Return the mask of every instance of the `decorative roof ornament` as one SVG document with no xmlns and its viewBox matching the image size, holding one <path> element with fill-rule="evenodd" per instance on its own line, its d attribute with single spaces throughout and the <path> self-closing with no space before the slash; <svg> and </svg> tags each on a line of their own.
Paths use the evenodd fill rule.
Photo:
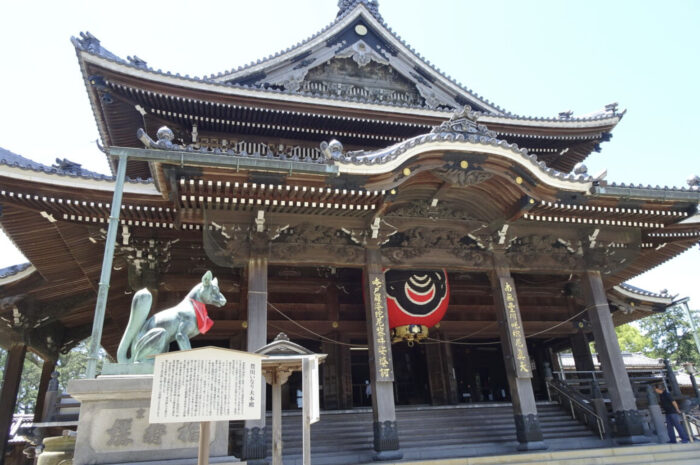
<svg viewBox="0 0 700 465">
<path fill-rule="evenodd" d="M 615 115 L 617 114 L 618 106 L 619 105 L 617 102 L 613 102 L 604 106 L 606 112 L 609 112 Z"/>
<path fill-rule="evenodd" d="M 147 148 L 163 149 L 168 150 L 181 150 L 185 148 L 172 142 L 175 136 L 172 130 L 165 125 L 158 129 L 156 135 L 158 140 L 154 142 L 142 128 L 137 131 L 137 136 Z"/>
<path fill-rule="evenodd" d="M 494 131 L 490 131 L 485 125 L 477 123 L 478 113 L 473 111 L 469 105 L 465 105 L 463 109 L 455 112 L 450 119 L 435 127 L 431 130 L 431 134 L 450 133 L 462 134 L 466 135 L 473 134 L 486 136 L 492 138 L 496 138 L 498 134 Z"/>
<path fill-rule="evenodd" d="M 687 183 L 691 188 L 700 188 L 700 177 L 699 175 L 695 175 L 688 178 Z"/>
<path fill-rule="evenodd" d="M 133 57 L 131 56 L 127 56 L 127 59 L 129 63 L 135 66 L 147 69 L 148 68 L 147 63 L 146 61 L 142 59 L 135 55 Z"/>
<path fill-rule="evenodd" d="M 586 165 L 582 163 L 580 163 L 575 166 L 574 170 L 574 174 L 581 175 L 585 175 L 588 173 L 588 169 Z"/>
<path fill-rule="evenodd" d="M 79 175 L 82 173 L 82 169 L 81 164 L 77 163 L 71 161 L 66 158 L 61 159 L 56 157 L 56 164 L 52 165 L 52 167 L 65 172 L 68 173 Z"/>
<path fill-rule="evenodd" d="M 101 56 L 120 63 L 127 63 L 126 61 L 110 52 L 103 47 L 102 46 L 100 40 L 90 33 L 91 32 L 80 32 L 79 37 L 72 37 L 71 40 L 74 46 L 80 50 L 96 55 Z"/>
<path fill-rule="evenodd" d="M 346 58 L 351 57 L 360 67 L 364 67 L 372 61 L 387 65 L 389 61 L 375 51 L 363 40 L 359 40 L 351 46 L 336 55 L 339 58 Z"/>
<path fill-rule="evenodd" d="M 572 118 L 573 112 L 572 110 L 569 110 L 565 111 L 559 112 L 558 117 L 561 119 L 567 119 L 567 120 Z"/>
<path fill-rule="evenodd" d="M 91 32 L 85 31 L 87 32 L 80 32 L 80 38 L 76 39 L 82 48 L 82 49 L 92 53 L 100 53 L 101 49 L 100 40 L 90 33 Z"/>
<path fill-rule="evenodd" d="M 327 160 L 339 160 L 344 157 L 343 150 L 343 144 L 334 139 L 329 142 L 323 141 L 320 145 L 320 149 L 323 154 Z"/>
<path fill-rule="evenodd" d="M 381 20 L 382 20 L 381 16 L 378 9 L 379 5 L 378 0 L 338 0 L 338 6 L 339 10 L 337 16 L 338 17 L 342 16 L 353 9 L 359 4 L 363 4 L 374 16 Z"/>
</svg>

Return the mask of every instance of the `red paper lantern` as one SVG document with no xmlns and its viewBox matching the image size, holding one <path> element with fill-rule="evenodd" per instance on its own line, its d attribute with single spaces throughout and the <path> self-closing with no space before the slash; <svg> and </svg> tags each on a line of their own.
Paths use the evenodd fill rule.
<svg viewBox="0 0 700 465">
<path fill-rule="evenodd" d="M 419 341 L 428 336 L 428 328 L 432 327 L 442 319 L 449 303 L 449 287 L 446 270 L 437 271 L 385 269 L 385 276 L 389 325 L 392 331 L 392 342 L 407 340 L 411 345 L 413 341 Z"/>
</svg>

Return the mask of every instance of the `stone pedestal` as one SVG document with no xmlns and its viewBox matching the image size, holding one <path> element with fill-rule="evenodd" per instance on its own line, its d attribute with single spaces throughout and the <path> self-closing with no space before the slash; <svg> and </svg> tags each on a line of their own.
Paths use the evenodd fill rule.
<svg viewBox="0 0 700 465">
<path fill-rule="evenodd" d="M 65 435 L 63 436 L 50 437 L 42 439 L 44 448 L 37 458 L 37 465 L 65 465 L 72 464 L 72 460 L 75 447 L 76 437 Z"/>
<path fill-rule="evenodd" d="M 68 392 L 81 403 L 73 465 L 155 462 L 166 464 L 176 461 L 178 465 L 197 462 L 199 434 L 199 423 L 183 423 L 149 424 L 149 410 L 153 375 L 133 375 L 129 376 L 101 376 L 96 379 L 86 379 L 72 380 L 68 385 Z M 237 458 L 228 456 L 228 421 L 211 423 L 210 463 L 229 463 L 238 462 Z"/>
</svg>

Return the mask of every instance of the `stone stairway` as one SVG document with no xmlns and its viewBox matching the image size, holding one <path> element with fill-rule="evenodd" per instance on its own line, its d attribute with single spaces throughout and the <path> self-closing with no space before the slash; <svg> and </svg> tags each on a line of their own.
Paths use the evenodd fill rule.
<svg viewBox="0 0 700 465">
<path fill-rule="evenodd" d="M 511 404 L 505 403 L 487 404 L 464 404 L 457 406 L 435 407 L 397 407 L 397 419 L 401 449 L 405 460 L 413 460 L 490 455 L 514 452 L 517 443 Z M 346 464 L 372 462 L 373 451 L 372 416 L 370 409 L 338 412 L 322 412 L 320 422 L 312 425 L 311 432 L 312 464 L 317 465 Z M 556 403 L 542 402 L 537 405 L 544 438 L 551 449 L 578 449 L 610 445 L 609 441 L 601 441 L 594 433 L 562 411 Z M 286 465 L 301 464 L 302 430 L 300 412 L 286 412 L 283 416 L 283 457 Z M 268 445 L 270 440 L 268 428 Z M 268 416 L 268 426 L 271 420 Z"/>
<path fill-rule="evenodd" d="M 470 457 L 423 461 L 380 462 L 384 465 L 526 465 L 669 465 L 700 465 L 700 441 L 690 444 L 669 444 L 620 447 L 546 452 L 539 452 L 481 457 Z"/>
</svg>

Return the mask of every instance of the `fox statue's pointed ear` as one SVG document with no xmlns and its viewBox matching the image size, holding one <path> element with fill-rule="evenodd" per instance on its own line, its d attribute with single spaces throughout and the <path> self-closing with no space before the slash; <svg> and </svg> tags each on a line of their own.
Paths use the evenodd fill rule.
<svg viewBox="0 0 700 465">
<path fill-rule="evenodd" d="M 202 283 L 205 287 L 210 285 L 212 280 L 212 275 L 211 271 L 207 271 L 203 276 L 202 279 Z"/>
<path fill-rule="evenodd" d="M 213 278 L 212 283 L 213 285 L 218 287 L 218 278 Z"/>
</svg>

